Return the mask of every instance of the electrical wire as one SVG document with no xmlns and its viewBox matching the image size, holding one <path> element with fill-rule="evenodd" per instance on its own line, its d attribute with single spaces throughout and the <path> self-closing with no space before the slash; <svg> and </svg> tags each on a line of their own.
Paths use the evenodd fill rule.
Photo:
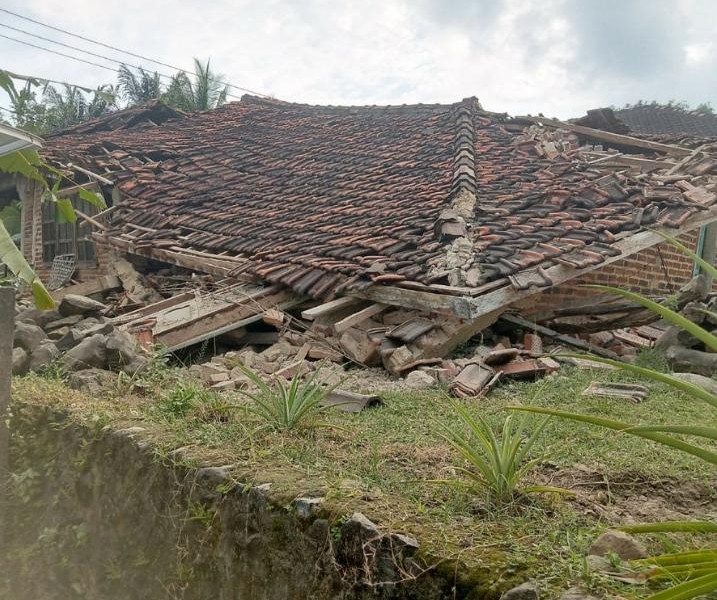
<svg viewBox="0 0 717 600">
<path fill-rule="evenodd" d="M 0 7 L 0 11 L 13 16 L 41 26 L 85 41 L 124 54 L 178 71 L 192 76 L 192 73 L 179 67 L 160 61 L 129 51 L 90 38 L 43 22 Z M 269 98 L 270 96 L 266 94 L 227 82 L 227 86 L 235 89 L 259 96 Z M 92 53 L 81 49 L 82 52 Z M 54 43 L 62 44 L 59 41 Z"/>
<path fill-rule="evenodd" d="M 11 26 L 1 23 L 0 22 L 0 27 L 4 27 L 23 34 L 30 36 L 77 51 L 88 54 L 92 56 L 118 64 L 122 66 L 130 67 L 139 70 L 143 68 L 140 66 L 126 63 L 122 61 L 86 50 L 36 34 Z M 165 74 L 166 73 L 157 72 L 158 75 L 170 81 L 174 79 L 173 76 Z M 240 99 L 240 96 L 229 94 L 226 95 L 229 97 Z M 23 43 L 21 40 L 17 40 L 13 40 Z M 114 70 L 118 72 L 115 68 Z"/>
</svg>

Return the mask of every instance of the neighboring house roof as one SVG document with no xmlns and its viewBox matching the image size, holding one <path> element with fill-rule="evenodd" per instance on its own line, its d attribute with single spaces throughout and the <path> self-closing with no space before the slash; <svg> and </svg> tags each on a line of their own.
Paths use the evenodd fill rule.
<svg viewBox="0 0 717 600">
<path fill-rule="evenodd" d="M 579 154 L 577 136 L 564 131 L 554 135 L 530 120 L 516 121 L 482 110 L 475 98 L 453 104 L 385 107 L 329 107 L 285 103 L 248 97 L 215 110 L 165 122 L 161 127 L 65 134 L 49 140 L 44 154 L 52 161 L 79 164 L 114 182 L 127 202 L 114 221 L 115 234 L 136 247 L 182 246 L 193 251 L 247 258 L 247 269 L 262 279 L 281 283 L 319 298 L 360 282 L 440 284 L 473 288 L 533 269 L 540 285 L 551 285 L 538 269 L 560 264 L 577 268 L 599 265 L 622 251 L 613 243 L 645 226 L 679 227 L 715 200 L 714 193 L 703 191 L 698 203 L 675 183 L 589 164 Z"/>
<path fill-rule="evenodd" d="M 701 141 L 717 141 L 717 115 L 694 110 L 686 110 L 675 106 L 654 104 L 639 104 L 628 108 L 618 109 L 603 108 L 588 111 L 586 116 L 574 121 L 580 124 L 613 132 L 667 141 L 678 141 L 686 138 Z"/>
<path fill-rule="evenodd" d="M 113 131 L 138 127 L 154 127 L 162 124 L 171 119 L 184 117 L 184 113 L 167 105 L 159 100 L 155 99 L 117 111 L 108 113 L 99 117 L 93 118 L 52 133 L 47 138 L 73 134 L 78 135 Z"/>
</svg>

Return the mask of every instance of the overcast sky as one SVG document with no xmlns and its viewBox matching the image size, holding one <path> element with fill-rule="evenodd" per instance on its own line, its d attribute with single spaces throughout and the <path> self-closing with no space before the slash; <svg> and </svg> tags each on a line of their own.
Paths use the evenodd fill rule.
<svg viewBox="0 0 717 600">
<path fill-rule="evenodd" d="M 191 68 L 192 57 L 211 58 L 213 66 L 231 82 L 284 100 L 322 104 L 396 104 L 422 102 L 451 102 L 476 95 L 486 109 L 514 114 L 538 113 L 565 118 L 583 115 L 588 108 L 646 100 L 701 102 L 710 101 L 717 109 L 717 0 L 271 0 L 255 1 L 121 0 L 102 3 L 96 0 L 3 0 L 0 6 L 67 30 L 180 67 Z M 0 67 L 21 73 L 63 80 L 91 87 L 116 80 L 111 72 L 0 38 Z M 1 23 L 164 72 L 170 70 L 90 44 L 0 12 Z M 0 27 L 0 33 L 75 55 L 79 53 Z M 86 55 L 85 59 L 112 64 Z"/>
</svg>

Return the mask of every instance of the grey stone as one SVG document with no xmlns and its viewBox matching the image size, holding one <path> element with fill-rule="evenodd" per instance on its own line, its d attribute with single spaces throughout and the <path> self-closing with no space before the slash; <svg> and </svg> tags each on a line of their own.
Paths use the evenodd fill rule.
<svg viewBox="0 0 717 600">
<path fill-rule="evenodd" d="M 15 347 L 12 352 L 12 375 L 22 375 L 26 373 L 28 369 L 29 359 L 28 353 L 22 347 Z"/>
<path fill-rule="evenodd" d="M 52 362 L 59 356 L 60 352 L 55 344 L 48 340 L 42 343 L 32 351 L 30 358 L 29 365 L 29 370 L 38 370 L 48 365 Z"/>
<path fill-rule="evenodd" d="M 68 294 L 63 297 L 58 308 L 59 313 L 63 316 L 80 315 L 86 315 L 97 314 L 108 308 L 104 304 L 85 296 L 72 294 Z"/>
<path fill-rule="evenodd" d="M 69 333 L 70 328 L 66 326 L 61 327 L 48 332 L 48 338 L 54 341 L 59 341 Z"/>
<path fill-rule="evenodd" d="M 424 371 L 416 370 L 409 373 L 404 380 L 405 386 L 410 389 L 426 389 L 435 385 L 436 381 L 433 377 Z"/>
<path fill-rule="evenodd" d="M 560 600 L 598 600 L 598 598 L 588 594 L 581 589 L 577 587 L 572 587 L 567 590 L 560 596 Z"/>
<path fill-rule="evenodd" d="M 85 336 L 84 334 L 75 328 L 71 328 L 60 338 L 56 340 L 56 344 L 61 351 L 67 351 L 73 348 L 83 340 Z"/>
<path fill-rule="evenodd" d="M 710 377 L 693 373 L 684 373 L 678 372 L 673 374 L 673 376 L 687 382 L 702 388 L 713 394 L 717 394 L 717 381 Z"/>
<path fill-rule="evenodd" d="M 62 357 L 62 361 L 66 369 L 70 371 L 76 371 L 84 369 L 93 368 L 104 369 L 106 365 L 106 336 L 99 334 L 84 338 L 81 342 L 71 349 Z"/>
<path fill-rule="evenodd" d="M 137 355 L 132 361 L 127 364 L 122 366 L 121 371 L 129 375 L 135 375 L 144 371 L 148 368 L 150 364 L 150 359 L 142 355 Z"/>
<path fill-rule="evenodd" d="M 48 332 L 67 326 L 71 326 L 76 324 L 82 320 L 82 315 L 78 314 L 65 317 L 61 318 L 48 323 L 43 328 Z"/>
<path fill-rule="evenodd" d="M 390 534 L 391 547 L 398 548 L 404 550 L 408 549 L 415 550 L 419 548 L 419 543 L 417 539 L 411 536 L 399 533 L 394 533 Z"/>
<path fill-rule="evenodd" d="M 109 371 L 103 369 L 92 368 L 70 373 L 68 380 L 68 385 L 72 388 L 86 393 L 92 396 L 97 396 L 101 394 L 106 387 L 114 381 L 116 376 Z"/>
<path fill-rule="evenodd" d="M 319 509 L 324 500 L 323 498 L 299 497 L 293 501 L 292 505 L 298 517 L 306 519 L 311 518 Z"/>
<path fill-rule="evenodd" d="M 115 330 L 106 336 L 106 341 L 105 345 L 106 351 L 106 358 L 108 366 L 111 370 L 115 370 L 120 369 L 132 363 L 138 355 L 138 345 L 134 337 L 125 331 Z"/>
<path fill-rule="evenodd" d="M 539 600 L 539 593 L 536 584 L 532 582 L 526 582 L 505 592 L 501 596 L 501 600 Z"/>
<path fill-rule="evenodd" d="M 16 322 L 34 323 L 36 325 L 42 328 L 46 326 L 47 324 L 60 318 L 61 316 L 56 309 L 46 310 L 42 310 L 32 307 L 31 308 L 27 308 L 19 312 L 16 318 Z"/>
<path fill-rule="evenodd" d="M 594 571 L 603 572 L 611 572 L 615 570 L 610 560 L 604 556 L 588 555 L 586 559 L 587 564 L 590 570 Z"/>
<path fill-rule="evenodd" d="M 47 339 L 47 337 L 45 333 L 39 326 L 24 322 L 19 322 L 15 324 L 15 328 L 13 346 L 20 347 L 30 353 L 43 341 Z"/>
<path fill-rule="evenodd" d="M 646 548 L 638 541 L 633 537 L 626 533 L 616 530 L 608 530 L 599 536 L 591 546 L 588 553 L 589 555 L 604 556 L 613 553 L 625 560 L 644 558 L 648 556 Z"/>
</svg>

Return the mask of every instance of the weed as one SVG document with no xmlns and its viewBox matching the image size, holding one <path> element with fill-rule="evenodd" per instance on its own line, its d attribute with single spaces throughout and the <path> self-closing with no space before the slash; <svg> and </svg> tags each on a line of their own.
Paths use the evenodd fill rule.
<svg viewBox="0 0 717 600">
<path fill-rule="evenodd" d="M 259 390 L 257 393 L 241 392 L 252 400 L 249 410 L 266 421 L 269 426 L 278 429 L 287 430 L 317 425 L 317 417 L 329 407 L 321 406 L 321 402 L 337 385 L 327 386 L 317 379 L 318 370 L 311 374 L 307 379 L 303 380 L 301 375 L 297 373 L 288 384 L 277 378 L 273 383 L 267 384 L 258 374 L 247 367 L 239 365 L 240 369 L 247 375 Z"/>
<path fill-rule="evenodd" d="M 469 479 L 469 487 L 487 491 L 490 499 L 497 504 L 504 504 L 514 500 L 521 480 L 530 469 L 543 459 L 543 457 L 527 460 L 527 456 L 547 423 L 547 418 L 542 420 L 532 432 L 525 436 L 527 421 L 522 417 L 514 423 L 513 414 L 505 418 L 500 437 L 496 435 L 491 427 L 481 415 L 472 416 L 465 406 L 458 402 L 453 404 L 463 426 L 467 426 L 468 430 L 467 434 L 461 429 L 439 422 L 442 437 L 458 451 L 469 464 L 469 468 L 459 468 Z M 558 491 L 552 488 L 534 486 L 523 488 L 524 492 L 539 491 Z"/>
<path fill-rule="evenodd" d="M 208 400 L 212 393 L 201 384 L 190 381 L 180 381 L 171 389 L 167 395 L 157 406 L 159 412 L 168 417 L 177 418 L 185 416 L 200 404 Z"/>
</svg>

